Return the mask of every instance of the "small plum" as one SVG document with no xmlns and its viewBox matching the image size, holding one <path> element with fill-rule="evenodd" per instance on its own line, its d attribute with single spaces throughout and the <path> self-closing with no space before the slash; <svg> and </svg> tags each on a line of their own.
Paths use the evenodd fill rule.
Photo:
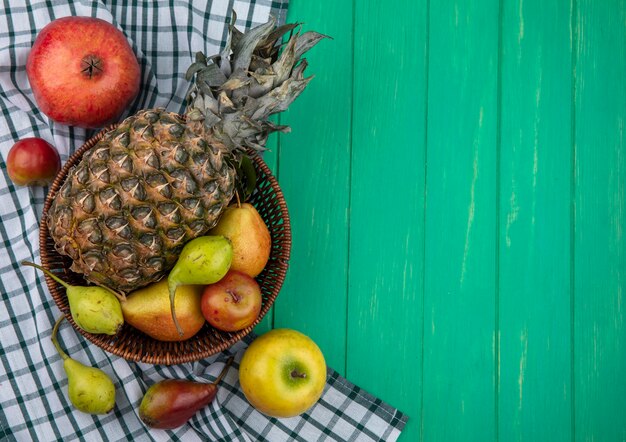
<svg viewBox="0 0 626 442">
<path fill-rule="evenodd" d="M 20 140 L 13 145 L 8 154 L 7 161 L 7 171 L 10 178 L 17 186 L 35 185 L 46 185 L 52 182 L 61 168 L 61 162 L 59 154 L 55 147 L 41 138 L 32 137 Z"/>
<path fill-rule="evenodd" d="M 202 313 L 207 321 L 215 328 L 223 331 L 234 332 L 245 328 L 253 324 L 260 312 L 262 305 L 262 298 L 260 286 L 253 278 L 242 272 L 234 270 L 230 270 L 219 282 L 207 286 L 204 290 L 201 302 Z"/>
</svg>

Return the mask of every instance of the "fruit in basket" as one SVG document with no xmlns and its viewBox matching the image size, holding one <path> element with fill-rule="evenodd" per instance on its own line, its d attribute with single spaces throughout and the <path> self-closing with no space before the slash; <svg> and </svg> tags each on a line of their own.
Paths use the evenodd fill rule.
<svg viewBox="0 0 626 442">
<path fill-rule="evenodd" d="M 79 410 L 91 414 L 105 414 L 111 411 L 115 404 L 115 388 L 113 383 L 106 373 L 99 369 L 94 367 L 89 367 L 69 357 L 59 344 L 57 338 L 58 329 L 65 316 L 60 316 L 57 320 L 53 328 L 51 336 L 52 341 L 59 354 L 63 360 L 63 366 L 68 379 L 68 396 L 73 405 Z"/>
<path fill-rule="evenodd" d="M 279 55 L 278 41 L 296 25 L 286 25 L 276 29 L 272 20 L 244 34 L 232 26 L 228 42 L 220 56 L 207 58 L 200 53 L 186 74 L 195 79 L 187 99 L 187 108 L 184 116 L 161 109 L 144 110 L 126 119 L 114 129 L 107 132 L 68 174 L 66 180 L 54 197 L 45 220 L 57 251 L 73 260 L 71 270 L 84 274 L 86 279 L 126 293 L 162 279 L 172 268 L 185 244 L 193 238 L 204 235 L 213 227 L 243 181 L 250 184 L 236 173 L 245 169 L 247 148 L 262 150 L 269 133 L 288 128 L 274 125 L 268 118 L 271 114 L 285 110 L 311 80 L 303 75 L 307 62 L 301 56 L 324 36 L 313 32 L 294 33 Z"/>
<path fill-rule="evenodd" d="M 184 335 L 179 335 L 172 318 L 170 306 L 168 284 L 166 279 L 156 282 L 128 294 L 126 302 L 121 303 L 125 321 L 132 326 L 153 338 L 162 341 L 182 341 L 190 338 L 196 334 L 206 322 L 201 310 L 201 300 L 204 286 L 192 285 L 186 285 L 178 287 L 175 301 L 178 320 L 184 325 Z"/>
<path fill-rule="evenodd" d="M 253 278 L 242 272 L 231 269 L 221 280 L 204 288 L 201 300 L 201 309 L 205 319 L 215 328 L 224 331 L 232 332 L 241 330 L 253 324 L 261 311 L 262 303 L 262 298 L 260 286 Z"/>
<path fill-rule="evenodd" d="M 35 137 L 29 137 L 18 141 L 10 148 L 6 161 L 6 165 L 8 174 L 11 180 L 18 186 L 35 185 L 47 185 L 53 181 L 60 169 L 61 163 L 59 154 L 55 147 L 43 139 Z"/>
<path fill-rule="evenodd" d="M 242 390 L 251 405 L 264 414 L 275 417 L 293 417 L 303 413 L 314 405 L 322 395 L 326 382 L 326 365 L 322 352 L 312 339 L 296 330 L 288 329 L 274 329 L 255 339 L 245 351 L 240 363 L 239 378 Z"/>
<path fill-rule="evenodd" d="M 97 18 L 72 16 L 56 19 L 44 27 L 37 36 L 27 58 L 26 71 L 35 99 L 40 110 L 53 120 L 64 124 L 90 128 L 97 128 L 117 120 L 135 97 L 139 90 L 141 74 L 137 59 L 124 34 L 110 23 Z"/>
<path fill-rule="evenodd" d="M 233 361 L 233 357 L 230 357 L 216 380 L 212 383 L 207 383 L 178 379 L 168 379 L 155 383 L 145 393 L 139 407 L 139 417 L 148 427 L 162 429 L 174 429 L 186 423 L 196 412 L 205 407 L 215 399 L 219 382 L 224 377 Z"/>
<path fill-rule="evenodd" d="M 82 329 L 90 333 L 99 334 L 114 335 L 122 328 L 124 321 L 120 300 L 126 300 L 122 296 L 105 287 L 95 286 L 74 286 L 65 282 L 48 270 L 36 264 L 25 261 L 21 264 L 37 268 L 42 271 L 65 288 L 72 318 L 76 324 Z"/>
<path fill-rule="evenodd" d="M 167 278 L 172 319 L 179 334 L 183 337 L 184 333 L 177 318 L 175 307 L 175 297 L 178 287 L 185 285 L 205 285 L 215 283 L 224 277 L 228 271 L 232 261 L 232 246 L 229 240 L 222 236 L 202 236 L 189 241 L 183 248 L 177 261 Z"/>
<path fill-rule="evenodd" d="M 245 273 L 252 277 L 256 277 L 263 270 L 269 259 L 271 250 L 271 237 L 268 227 L 254 206 L 248 203 L 230 206 L 226 209 L 216 225 L 209 233 L 216 235 L 222 235 L 231 240 L 233 248 L 233 260 L 231 268 Z"/>
</svg>

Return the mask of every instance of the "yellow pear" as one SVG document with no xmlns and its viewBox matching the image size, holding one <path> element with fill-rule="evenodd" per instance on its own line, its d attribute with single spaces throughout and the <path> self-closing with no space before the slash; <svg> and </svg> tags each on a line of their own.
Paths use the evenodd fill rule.
<svg viewBox="0 0 626 442">
<path fill-rule="evenodd" d="M 248 203 L 244 203 L 239 206 L 235 205 L 227 208 L 215 227 L 209 233 L 213 235 L 223 235 L 231 241 L 233 249 L 233 258 L 230 268 L 247 274 L 252 277 L 256 277 L 263 270 L 269 259 L 271 248 L 271 236 L 266 224 L 254 206 Z"/>
<path fill-rule="evenodd" d="M 122 311 L 126 322 L 146 334 L 157 340 L 164 341 L 182 341 L 190 338 L 200 330 L 205 322 L 200 305 L 204 286 L 198 285 L 189 285 L 179 286 L 176 291 L 175 305 L 177 318 L 184 328 L 184 333 L 180 335 L 174 323 L 171 312 L 169 292 L 167 278 L 128 294 L 126 302 L 122 302 Z"/>
</svg>

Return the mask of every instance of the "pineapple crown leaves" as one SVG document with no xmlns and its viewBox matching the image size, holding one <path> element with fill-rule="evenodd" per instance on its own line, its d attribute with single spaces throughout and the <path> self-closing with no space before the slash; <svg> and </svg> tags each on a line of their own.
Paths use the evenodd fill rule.
<svg viewBox="0 0 626 442">
<path fill-rule="evenodd" d="M 187 118 L 193 122 L 201 122 L 204 130 L 220 140 L 232 151 L 251 149 L 259 151 L 265 150 L 264 144 L 269 134 L 276 131 L 289 132 L 289 127 L 274 124 L 267 119 L 270 115 L 286 110 L 302 91 L 313 77 L 304 77 L 307 61 L 301 58 L 306 52 L 327 36 L 311 31 L 300 33 L 300 24 L 287 24 L 276 28 L 276 21 L 272 16 L 268 22 L 243 33 L 235 28 L 236 16 L 233 10 L 227 41 L 221 53 L 210 57 L 197 52 L 195 62 L 190 66 L 186 74 L 188 81 L 196 76 L 187 97 Z M 288 42 L 281 44 L 282 38 L 289 32 Z"/>
</svg>

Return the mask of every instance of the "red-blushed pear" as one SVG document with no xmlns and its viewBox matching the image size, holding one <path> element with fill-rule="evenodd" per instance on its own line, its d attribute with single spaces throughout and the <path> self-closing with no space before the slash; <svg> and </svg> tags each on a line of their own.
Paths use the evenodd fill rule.
<svg viewBox="0 0 626 442">
<path fill-rule="evenodd" d="M 97 128 L 116 121 L 136 96 L 139 90 L 141 73 L 137 59 L 124 34 L 110 23 L 97 18 L 72 16 L 57 19 L 45 26 L 38 34 L 27 58 L 26 71 L 37 104 L 40 110 L 53 120 L 64 124 L 88 128 Z"/>
<path fill-rule="evenodd" d="M 231 355 L 217 378 L 213 383 L 204 383 L 181 379 L 167 379 L 152 385 L 146 392 L 139 406 L 139 417 L 148 427 L 162 429 L 173 429 L 183 425 L 201 409 L 205 407 L 214 400 L 217 394 L 218 384 L 227 372 L 234 359 Z"/>
<path fill-rule="evenodd" d="M 233 257 L 231 269 L 242 271 L 252 277 L 256 277 L 263 270 L 269 259 L 271 248 L 271 236 L 266 224 L 254 206 L 248 203 L 237 205 L 229 206 L 219 220 L 217 225 L 210 231 L 212 235 L 223 235 L 231 241 L 233 248 Z"/>
<path fill-rule="evenodd" d="M 156 340 L 169 342 L 186 340 L 198 333 L 205 323 L 200 307 L 200 303 L 204 286 L 198 285 L 184 285 L 177 288 L 175 301 L 177 314 L 180 321 L 184 326 L 184 333 L 180 335 L 174 323 L 171 313 L 168 284 L 167 280 L 163 279 L 128 294 L 126 301 L 122 303 L 122 311 L 126 322 Z"/>
<path fill-rule="evenodd" d="M 230 270 L 220 281 L 205 287 L 202 297 L 201 304 L 202 313 L 207 321 L 214 327 L 219 330 L 232 332 L 240 330 L 252 325 L 258 316 L 262 305 L 262 298 L 260 286 L 253 278 L 242 272 L 234 270 Z"/>
<path fill-rule="evenodd" d="M 302 414 L 314 405 L 322 395 L 326 383 L 327 369 L 322 352 L 312 339 L 296 330 L 288 329 L 274 329 L 255 339 L 245 351 L 240 363 L 239 378 L 242 390 L 252 406 L 262 413 L 274 417 L 292 417 Z"/>
<path fill-rule="evenodd" d="M 9 151 L 6 164 L 8 173 L 11 180 L 18 186 L 35 185 L 43 185 L 50 184 L 59 172 L 61 165 L 60 157 L 56 148 L 46 141 L 40 138 L 30 137 L 17 141 Z"/>
</svg>

